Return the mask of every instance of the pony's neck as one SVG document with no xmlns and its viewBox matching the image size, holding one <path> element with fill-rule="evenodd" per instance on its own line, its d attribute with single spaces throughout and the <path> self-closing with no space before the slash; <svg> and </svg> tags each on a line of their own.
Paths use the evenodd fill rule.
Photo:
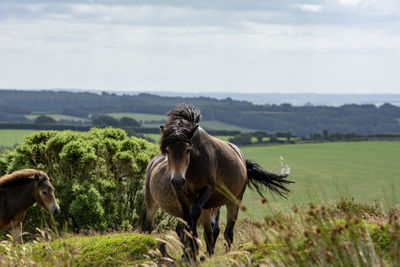
<svg viewBox="0 0 400 267">
<path fill-rule="evenodd" d="M 199 127 L 198 126 L 198 130 L 195 133 L 192 138 L 192 144 L 197 147 L 200 148 L 206 143 L 210 140 L 209 135 L 203 128 Z"/>
<path fill-rule="evenodd" d="M 13 210 L 17 213 L 24 211 L 34 204 L 35 203 L 34 190 L 34 183 L 30 182 L 26 184 L 11 185 L 8 191 L 11 196 L 8 198 L 11 200 L 10 203 L 13 208 Z"/>
</svg>

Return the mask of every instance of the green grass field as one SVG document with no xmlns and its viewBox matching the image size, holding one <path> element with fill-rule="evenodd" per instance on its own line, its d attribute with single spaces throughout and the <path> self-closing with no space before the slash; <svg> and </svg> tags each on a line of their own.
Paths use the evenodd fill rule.
<svg viewBox="0 0 400 267">
<path fill-rule="evenodd" d="M 136 113 L 108 113 L 108 115 L 113 117 L 116 119 L 122 119 L 120 118 L 125 117 L 134 118 L 135 120 L 148 121 L 155 120 L 157 121 L 166 119 L 166 116 L 162 115 L 154 114 Z"/>
<path fill-rule="evenodd" d="M 312 202 L 316 203 L 327 202 L 341 199 L 342 197 L 353 198 L 358 202 L 371 203 L 384 200 L 387 207 L 399 202 L 400 178 L 400 142 L 382 142 L 360 142 L 305 144 L 272 146 L 242 147 L 245 157 L 256 161 L 266 169 L 276 172 L 280 172 L 280 156 L 282 155 L 291 169 L 291 174 L 289 178 L 297 182 L 289 187 L 293 190 L 286 200 L 277 197 L 273 198 L 268 192 L 267 197 L 272 207 L 281 207 L 285 209 L 294 205 L 302 205 Z M 259 203 L 260 196 L 247 189 L 244 202 L 248 207 L 250 218 L 264 212 L 265 207 Z"/>
<path fill-rule="evenodd" d="M 248 132 L 255 131 L 255 129 L 252 129 L 234 125 L 218 121 L 201 121 L 199 125 L 206 129 L 221 130 L 236 130 L 244 132 Z"/>
<path fill-rule="evenodd" d="M 14 145 L 22 143 L 24 141 L 24 137 L 37 131 L 37 130 L 14 129 L 13 129 L 0 129 L 0 146 L 5 147 L 13 147 Z"/>
</svg>

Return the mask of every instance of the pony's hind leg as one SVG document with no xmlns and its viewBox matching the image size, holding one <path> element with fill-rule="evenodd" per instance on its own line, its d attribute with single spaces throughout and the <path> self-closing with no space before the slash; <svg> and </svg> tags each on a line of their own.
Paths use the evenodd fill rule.
<svg viewBox="0 0 400 267">
<path fill-rule="evenodd" d="M 227 243 L 227 246 L 226 248 L 229 252 L 232 242 L 233 244 L 233 231 L 238 215 L 239 208 L 238 201 L 241 202 L 245 191 L 246 189 L 246 185 L 245 185 L 240 193 L 237 197 L 237 200 L 226 204 L 227 213 L 227 217 L 226 228 L 224 232 L 224 237 Z"/>
<path fill-rule="evenodd" d="M 215 243 L 218 237 L 220 232 L 219 223 L 220 211 L 220 207 L 216 208 L 215 207 L 212 211 L 211 218 L 211 226 L 213 233 L 214 243 L 214 245 L 215 247 Z"/>
<path fill-rule="evenodd" d="M 141 229 L 142 231 L 150 233 L 153 229 L 153 220 L 157 211 L 159 207 L 158 206 L 151 198 L 152 197 L 148 197 L 147 199 L 146 197 L 146 207 L 145 212 L 142 217 L 141 224 Z"/>
<path fill-rule="evenodd" d="M 239 206 L 234 202 L 233 202 L 226 204 L 227 212 L 227 219 L 226 228 L 224 232 L 224 237 L 227 243 L 227 247 L 226 247 L 229 252 L 231 245 L 233 241 L 233 232 L 234 226 L 236 222 L 238 215 Z"/>
</svg>

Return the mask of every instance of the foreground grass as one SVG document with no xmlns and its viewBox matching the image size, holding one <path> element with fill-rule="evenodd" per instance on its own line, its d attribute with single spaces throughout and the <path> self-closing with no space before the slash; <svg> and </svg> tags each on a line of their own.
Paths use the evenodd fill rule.
<svg viewBox="0 0 400 267">
<path fill-rule="evenodd" d="M 53 266 L 64 266 L 68 265 L 77 266 L 85 266 L 100 265 L 104 266 L 131 265 L 135 265 L 143 262 L 147 259 L 144 257 L 150 249 L 155 249 L 157 245 L 155 239 L 149 236 L 131 233 L 91 236 L 75 236 L 67 238 L 57 239 L 53 241 L 44 241 L 42 238 L 35 242 L 15 246 L 8 242 L 3 242 L 0 246 L 0 266 L 5 265 L 16 265 L 23 266 L 30 265 Z"/>
<path fill-rule="evenodd" d="M 172 230 L 161 233 L 154 233 L 150 236 L 132 233 L 90 236 L 75 236 L 48 241 L 43 236 L 35 242 L 15 246 L 8 242 L 0 243 L 0 266 L 36 266 L 147 266 L 174 265 L 201 266 L 363 266 L 400 266 L 400 234 L 399 211 L 397 207 L 387 210 L 381 206 L 358 203 L 352 200 L 343 200 L 327 205 L 310 204 L 302 207 L 293 206 L 291 212 L 285 213 L 280 210 L 273 210 L 258 220 L 240 219 L 235 228 L 235 239 L 231 251 L 226 253 L 222 234 L 217 241 L 216 252 L 214 256 L 206 258 L 204 262 L 182 263 L 180 256 L 182 252 L 180 243 Z M 156 239 L 163 239 L 166 244 L 167 252 L 171 257 L 163 257 L 157 249 Z M 205 253 L 205 244 L 200 240 L 200 255 Z M 224 223 L 221 223 L 221 234 L 224 229 Z"/>
<path fill-rule="evenodd" d="M 254 221 L 246 219 L 241 219 L 235 228 L 235 240 L 231 252 L 226 254 L 222 234 L 217 242 L 216 254 L 199 265 L 206 266 L 392 266 L 400 264 L 400 234 L 399 209 L 395 208 L 386 211 L 380 206 L 357 203 L 352 200 L 342 200 L 336 203 L 328 205 L 318 205 L 310 204 L 304 207 L 292 206 L 292 212 L 284 213 L 280 210 L 275 210 L 258 221 Z M 167 250 L 174 252 L 173 260 L 178 259 L 176 245 L 168 239 Z M 155 265 L 160 262 L 148 261 L 148 265 Z M 181 262 L 175 261 L 176 265 Z"/>
</svg>

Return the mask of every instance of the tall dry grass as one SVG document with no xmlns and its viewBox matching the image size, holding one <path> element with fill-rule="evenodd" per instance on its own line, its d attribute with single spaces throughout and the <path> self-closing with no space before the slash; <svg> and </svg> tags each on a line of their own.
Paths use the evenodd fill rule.
<svg viewBox="0 0 400 267">
<path fill-rule="evenodd" d="M 229 266 L 400 266 L 400 234 L 399 211 L 398 207 L 387 209 L 376 203 L 372 205 L 358 203 L 353 200 L 343 199 L 339 202 L 327 205 L 318 205 L 310 203 L 307 207 L 293 207 L 291 213 L 274 210 L 259 221 L 253 221 L 246 219 L 238 220 L 235 230 L 235 238 L 232 250 L 226 254 L 223 237 L 219 236 L 215 255 L 200 262 L 201 252 L 196 262 L 182 262 L 180 256 L 182 254 L 181 245 L 176 235 L 170 234 L 163 239 L 167 246 L 167 250 L 171 257 L 163 257 L 159 251 L 151 251 L 152 259 L 147 262 L 148 266 L 172 265 Z"/>
</svg>

